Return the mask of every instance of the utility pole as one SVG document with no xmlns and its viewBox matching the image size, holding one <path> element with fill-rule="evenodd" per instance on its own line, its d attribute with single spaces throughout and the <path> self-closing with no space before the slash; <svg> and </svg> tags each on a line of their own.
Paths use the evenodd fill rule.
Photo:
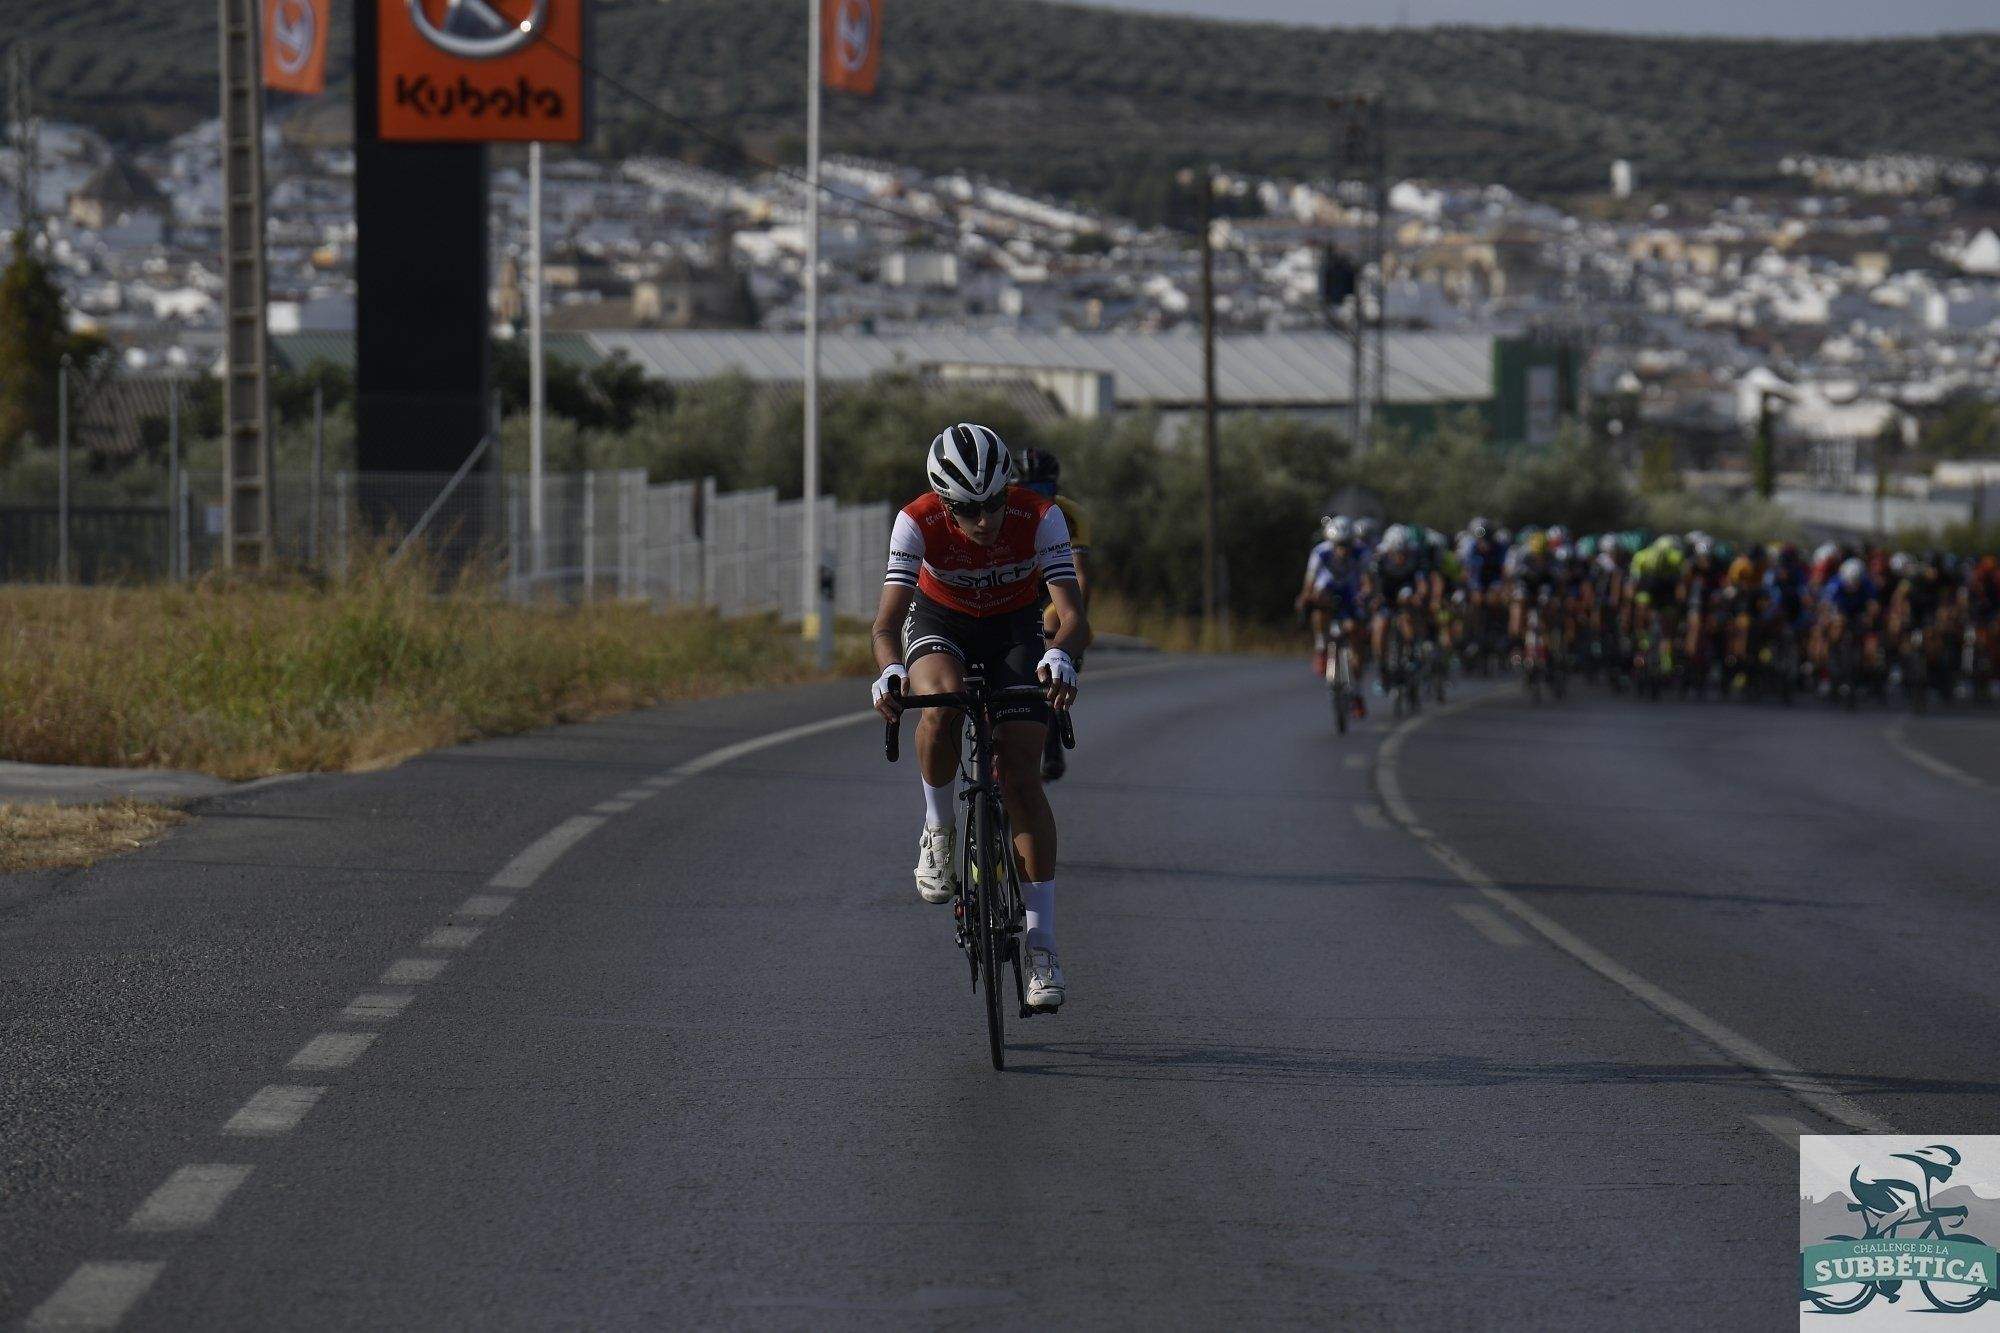
<svg viewBox="0 0 2000 1333">
<path fill-rule="evenodd" d="M 1384 99 L 1377 92 L 1367 99 L 1373 152 L 1371 164 L 1373 184 L 1374 224 L 1372 258 L 1376 274 L 1374 396 L 1371 421 L 1380 424 L 1387 401 L 1386 309 L 1390 282 L 1388 264 L 1388 186 Z"/>
<path fill-rule="evenodd" d="M 1378 92 L 1358 92 L 1329 99 L 1328 106 L 1345 120 L 1340 132 L 1341 152 L 1335 183 L 1351 172 L 1361 176 L 1372 219 L 1358 230 L 1357 246 L 1361 251 L 1357 264 L 1351 337 L 1350 434 L 1359 451 L 1386 403 L 1386 336 L 1388 196 L 1384 98 Z M 1372 324 L 1374 335 L 1372 389 L 1370 383 L 1368 335 Z M 1372 311 L 1368 274 L 1374 274 Z"/>
<path fill-rule="evenodd" d="M 1760 395 L 1760 409 L 1753 456 L 1753 481 L 1756 492 L 1761 499 L 1770 500 L 1775 492 L 1775 414 L 1772 403 L 1780 397 L 1766 389 Z"/>
<path fill-rule="evenodd" d="M 261 0 L 219 0 L 223 185 L 224 339 L 224 566 L 268 567 L 272 559 L 271 447 L 268 410 L 265 235 L 260 20 Z"/>
<path fill-rule="evenodd" d="M 831 593 L 832 571 L 825 563 L 819 526 L 819 300 L 822 62 L 822 6 L 819 0 L 807 0 L 810 21 L 808 99 L 808 225 L 805 288 L 807 310 L 804 394 L 804 434 L 801 587 L 802 634 L 815 640 L 817 665 L 823 670 L 831 667 L 833 646 Z"/>
<path fill-rule="evenodd" d="M 184 510 L 180 497 L 181 485 L 181 464 L 178 375 L 168 379 L 169 410 L 168 419 L 168 441 L 169 461 L 167 499 L 170 517 L 168 525 L 169 580 L 178 580 L 181 576 L 180 553 L 180 531 Z"/>
<path fill-rule="evenodd" d="M 1194 184 L 1197 189 L 1201 267 L 1204 392 L 1204 518 L 1203 541 L 1203 611 L 1204 643 L 1217 644 L 1220 628 L 1217 565 L 1219 542 L 1218 496 L 1219 466 L 1215 345 L 1214 265 L 1212 238 L 1214 171 L 1206 167 L 1197 173 L 1184 171 L 1177 178 L 1183 185 Z"/>
<path fill-rule="evenodd" d="M 545 400 L 543 257 L 543 145 L 539 140 L 529 144 L 529 212 L 530 216 L 528 297 L 529 305 L 529 396 L 530 400 L 529 501 L 530 590 L 536 591 L 545 572 L 544 428 Z"/>
<path fill-rule="evenodd" d="M 24 249 L 33 243 L 37 213 L 38 171 L 38 128 L 35 119 L 25 43 L 16 41 L 12 52 L 9 97 L 9 128 L 16 152 L 17 229 L 15 235 L 16 248 Z"/>
<path fill-rule="evenodd" d="M 59 582 L 66 585 L 71 580 L 70 557 L 70 476 L 69 381 L 73 358 L 66 352 L 60 359 L 58 370 L 58 562 Z"/>
</svg>

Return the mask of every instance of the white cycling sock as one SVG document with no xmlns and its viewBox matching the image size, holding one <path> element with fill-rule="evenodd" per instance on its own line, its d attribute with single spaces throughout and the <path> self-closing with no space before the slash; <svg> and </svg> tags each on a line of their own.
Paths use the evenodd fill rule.
<svg viewBox="0 0 2000 1333">
<path fill-rule="evenodd" d="M 1030 948 L 1055 949 L 1054 921 L 1055 880 L 1028 883 L 1023 886 L 1023 897 L 1026 915 L 1027 942 Z"/>
<path fill-rule="evenodd" d="M 955 782 L 948 782 L 945 786 L 935 787 L 926 781 L 922 781 L 926 813 L 926 827 L 955 828 Z"/>
</svg>

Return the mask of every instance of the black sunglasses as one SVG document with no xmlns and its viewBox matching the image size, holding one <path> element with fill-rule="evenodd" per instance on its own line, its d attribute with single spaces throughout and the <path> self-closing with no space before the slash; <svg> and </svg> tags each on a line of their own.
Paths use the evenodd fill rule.
<svg viewBox="0 0 2000 1333">
<path fill-rule="evenodd" d="M 998 512 L 1006 506 L 1007 499 L 1004 493 L 986 502 L 960 502 L 948 504 L 948 509 L 954 516 L 969 521 Z"/>
</svg>

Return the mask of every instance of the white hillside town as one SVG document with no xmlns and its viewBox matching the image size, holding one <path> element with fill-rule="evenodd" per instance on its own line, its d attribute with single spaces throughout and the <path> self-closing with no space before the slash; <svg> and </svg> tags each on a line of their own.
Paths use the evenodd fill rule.
<svg viewBox="0 0 2000 1333">
<path fill-rule="evenodd" d="M 1773 165 L 1793 192 L 1720 197 L 1650 188 L 1644 161 L 1606 163 L 1605 194 L 1557 208 L 1490 183 L 1395 180 L 1386 191 L 1385 406 L 1452 408 L 1492 397 L 1497 340 L 1557 338 L 1585 358 L 1579 395 L 1561 408 L 1610 437 L 1671 434 L 1678 464 L 1701 484 L 1746 485 L 1745 441 L 1774 403 L 1786 491 L 1872 488 L 1876 444 L 1907 433 L 1961 395 L 1989 395 L 2000 360 L 2000 214 L 1986 165 L 1911 157 L 1841 159 L 1796 155 Z M 1200 264 L 1188 237 L 958 172 L 934 177 L 884 162 L 829 159 L 822 237 L 822 316 L 833 380 L 901 366 L 954 377 L 1028 379 L 1065 415 L 1093 415 L 1133 407 L 1185 412 L 1199 399 Z M 804 189 L 778 173 L 728 175 L 668 159 L 551 154 L 545 191 L 548 329 L 583 357 L 630 355 L 647 373 L 672 380 L 736 370 L 766 381 L 795 381 L 797 331 L 803 326 Z M 81 126 L 44 123 L 35 142 L 34 200 L 76 323 L 110 339 L 127 378 L 208 373 L 220 350 L 220 139 L 216 123 L 128 153 Z M 1376 220 L 1360 182 L 1252 178 L 1217 175 L 1216 302 L 1224 410 L 1300 411 L 1342 421 L 1353 390 L 1346 325 L 1324 305 L 1320 280 L 1330 251 L 1364 260 Z M 354 317 L 352 151 L 268 124 L 270 324 L 282 362 L 349 358 Z M 523 159 L 495 151 L 491 187 L 495 334 L 508 338 L 522 327 L 527 188 Z M 0 153 L 0 227 L 12 227 L 21 153 Z M 1962 497 L 1963 486 L 1909 475 L 1900 491 Z"/>
</svg>

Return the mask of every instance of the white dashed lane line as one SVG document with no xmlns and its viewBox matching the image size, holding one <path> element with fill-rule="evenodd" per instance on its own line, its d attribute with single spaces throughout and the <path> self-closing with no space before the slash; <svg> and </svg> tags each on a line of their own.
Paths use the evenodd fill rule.
<svg viewBox="0 0 2000 1333">
<path fill-rule="evenodd" d="M 146 1232 L 185 1231 L 208 1225 L 231 1195 L 250 1175 L 253 1168 L 248 1165 L 220 1164 L 199 1164 L 180 1167 L 138 1207 L 127 1223 L 127 1230 Z"/>
<path fill-rule="evenodd" d="M 657 790 L 644 787 L 634 787 L 618 793 L 614 799 L 635 804 L 652 798 L 658 794 Z"/>
<path fill-rule="evenodd" d="M 422 984 L 436 979 L 448 964 L 449 960 L 440 958 L 404 958 L 392 962 L 382 974 L 379 984 L 393 986 Z"/>
<path fill-rule="evenodd" d="M 259 1090 L 223 1125 L 222 1134 L 241 1137 L 275 1137 L 293 1131 L 324 1094 L 325 1088 L 293 1085 L 272 1085 Z"/>
<path fill-rule="evenodd" d="M 362 1055 L 376 1039 L 377 1033 L 322 1033 L 309 1040 L 289 1061 L 287 1067 L 295 1071 L 324 1072 L 346 1068 Z"/>
<path fill-rule="evenodd" d="M 164 1262 L 96 1261 L 81 1264 L 55 1293 L 29 1315 L 23 1327 L 30 1333 L 110 1329 L 116 1326 L 132 1306 L 148 1291 L 164 1269 Z"/>
<path fill-rule="evenodd" d="M 473 917 L 494 917 L 503 913 L 512 906 L 515 900 L 512 896 L 480 894 L 468 897 L 459 907 L 454 915 Z"/>
<path fill-rule="evenodd" d="M 398 1017 L 414 998 L 414 992 L 364 992 L 356 996 L 342 1011 L 341 1022 L 383 1022 Z"/>
<path fill-rule="evenodd" d="M 453 926 L 443 926 L 430 930 L 421 942 L 419 947 L 431 950 L 461 950 L 470 946 L 483 932 L 481 927 Z"/>
<path fill-rule="evenodd" d="M 491 887 L 521 889 L 530 888 L 544 871 L 573 846 L 607 822 L 603 816 L 585 815 L 570 818 L 543 836 L 511 860 L 490 882 Z"/>
</svg>

